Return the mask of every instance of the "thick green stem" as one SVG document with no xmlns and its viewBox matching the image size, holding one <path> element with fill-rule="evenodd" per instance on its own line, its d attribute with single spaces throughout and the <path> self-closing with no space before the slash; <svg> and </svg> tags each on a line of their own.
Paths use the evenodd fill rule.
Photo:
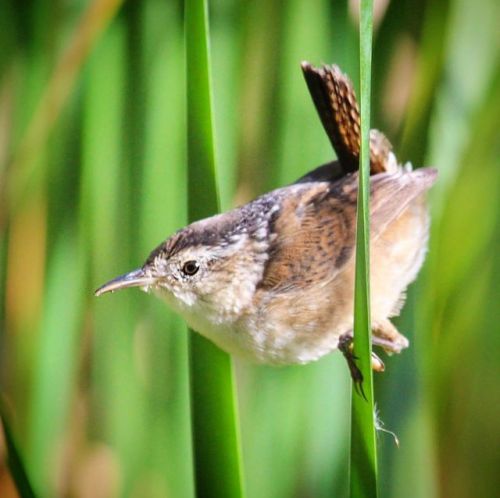
<svg viewBox="0 0 500 498">
<path fill-rule="evenodd" d="M 196 493 L 198 497 L 235 498 L 242 496 L 242 484 L 233 373 L 230 357 L 197 334 L 190 332 L 190 373 L 192 424 Z M 216 178 L 215 157 L 210 80 L 209 43 L 207 5 L 205 0 L 187 0 L 185 12 L 187 63 L 188 165 L 188 206 L 189 220 L 192 221 L 215 214 L 219 208 Z"/>
</svg>

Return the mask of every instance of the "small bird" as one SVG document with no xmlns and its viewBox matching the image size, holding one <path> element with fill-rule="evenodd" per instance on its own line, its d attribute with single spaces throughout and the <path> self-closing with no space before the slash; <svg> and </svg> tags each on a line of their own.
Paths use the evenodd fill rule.
<svg viewBox="0 0 500 498">
<path fill-rule="evenodd" d="M 174 234 L 152 251 L 142 267 L 112 280 L 98 289 L 96 295 L 131 287 L 141 287 L 145 292 L 153 291 L 184 317 L 189 326 L 227 352 L 258 362 L 279 365 L 309 363 L 339 348 L 348 360 L 353 378 L 359 375 L 349 354 L 353 331 L 353 316 L 356 220 L 360 134 L 359 110 L 352 84 L 336 65 L 315 68 L 304 61 L 302 69 L 313 100 L 326 132 L 337 154 L 338 160 L 318 167 L 292 184 L 272 191 L 236 209 L 193 223 Z M 370 130 L 370 185 L 371 315 L 373 344 L 391 353 L 398 353 L 410 343 L 391 323 L 390 318 L 399 314 L 407 287 L 416 277 L 426 254 L 429 219 L 424 194 L 436 180 L 436 169 L 426 168 L 412 171 L 411 166 L 399 164 L 386 137 L 378 130 Z M 381 371 L 384 365 L 375 355 L 371 365 Z"/>
</svg>

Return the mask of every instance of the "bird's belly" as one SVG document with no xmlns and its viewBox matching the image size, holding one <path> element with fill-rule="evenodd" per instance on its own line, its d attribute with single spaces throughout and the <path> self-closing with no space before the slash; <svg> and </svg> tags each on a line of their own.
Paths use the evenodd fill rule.
<svg viewBox="0 0 500 498">
<path fill-rule="evenodd" d="M 299 329 L 281 324 L 270 325 L 251 332 L 251 341 L 249 345 L 250 358 L 259 363 L 279 365 L 302 364 L 318 360 L 323 356 L 337 349 L 341 331 L 335 328 L 323 329 L 310 327 Z"/>
<path fill-rule="evenodd" d="M 255 310 L 240 319 L 230 323 L 216 323 L 206 318 L 206 314 L 200 313 L 188 313 L 183 309 L 183 316 L 190 327 L 211 341 L 226 352 L 254 363 L 281 365 L 300 364 L 314 361 L 336 349 L 339 336 L 349 328 L 347 324 L 334 323 L 336 316 L 340 316 L 328 310 L 325 319 L 312 318 L 309 299 L 302 299 L 293 306 L 293 312 L 280 313 L 277 308 L 264 310 L 267 318 L 259 320 L 259 311 Z M 278 301 L 274 300 L 274 305 L 278 305 Z"/>
<path fill-rule="evenodd" d="M 240 327 L 248 338 L 247 345 L 256 361 L 273 364 L 283 364 L 306 363 L 314 361 L 337 349 L 339 337 L 352 329 L 353 283 L 353 275 L 352 268 L 346 267 L 344 272 L 328 285 L 311 286 L 305 290 L 291 293 L 286 292 L 268 295 L 259 300 L 257 308 L 240 321 Z"/>
</svg>

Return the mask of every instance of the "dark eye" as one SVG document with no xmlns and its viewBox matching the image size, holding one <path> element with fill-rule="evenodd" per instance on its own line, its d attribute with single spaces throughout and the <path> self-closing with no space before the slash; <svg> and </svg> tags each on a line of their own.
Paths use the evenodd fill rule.
<svg viewBox="0 0 500 498">
<path fill-rule="evenodd" d="M 193 260 L 192 260 L 185 262 L 183 266 L 182 267 L 182 271 L 185 275 L 190 276 L 196 274 L 199 269 L 199 266 L 197 262 Z"/>
</svg>

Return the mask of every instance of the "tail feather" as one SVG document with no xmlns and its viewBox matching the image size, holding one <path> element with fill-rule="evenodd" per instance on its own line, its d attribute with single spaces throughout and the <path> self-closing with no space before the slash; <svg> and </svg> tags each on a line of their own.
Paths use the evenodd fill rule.
<svg viewBox="0 0 500 498">
<path fill-rule="evenodd" d="M 359 167 L 360 141 L 360 114 L 355 92 L 350 79 L 335 65 L 326 65 L 316 68 L 304 61 L 301 65 L 306 82 L 317 111 L 326 133 L 336 153 L 344 174 L 357 171 Z M 382 132 L 372 129 L 370 133 L 370 165 L 371 175 L 383 172 L 394 172 L 394 164 L 391 144 Z"/>
</svg>

